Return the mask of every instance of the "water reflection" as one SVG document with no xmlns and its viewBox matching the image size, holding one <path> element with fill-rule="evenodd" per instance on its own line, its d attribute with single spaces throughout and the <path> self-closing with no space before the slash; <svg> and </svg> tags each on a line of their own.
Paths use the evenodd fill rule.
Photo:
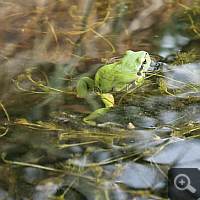
<svg viewBox="0 0 200 200">
<path fill-rule="evenodd" d="M 0 199 L 107 199 L 156 199 L 167 198 L 167 187 L 166 174 L 170 166 L 180 167 L 199 167 L 199 140 L 193 138 L 199 138 L 200 121 L 199 104 L 199 76 L 198 49 L 192 41 L 198 36 L 198 12 L 196 12 L 197 1 L 182 1 L 182 4 L 176 1 L 118 1 L 68 1 L 18 1 L 12 2 L 2 1 L 0 7 L 0 24 L 1 28 L 0 41 L 1 46 L 0 67 L 0 99 L 2 103 L 0 127 L 1 136 L 0 141 L 1 162 L 0 173 Z M 78 79 L 83 76 L 94 76 L 96 70 L 104 64 L 101 58 L 107 59 L 124 54 L 127 49 L 147 51 L 155 56 L 154 63 L 145 80 L 144 84 L 129 94 L 122 94 L 117 98 L 121 103 L 103 117 L 103 122 L 112 121 L 122 125 L 118 127 L 107 127 L 103 129 L 91 128 L 82 123 L 83 117 L 92 111 L 91 107 L 85 100 L 77 99 L 75 87 Z M 166 56 L 182 48 L 188 50 L 195 49 L 184 56 L 188 64 L 177 54 L 172 55 L 167 61 L 158 54 Z M 90 96 L 95 108 L 101 104 L 94 95 Z M 133 124 L 134 129 L 126 129 L 129 123 Z M 180 17 L 170 18 L 177 15 Z"/>
</svg>

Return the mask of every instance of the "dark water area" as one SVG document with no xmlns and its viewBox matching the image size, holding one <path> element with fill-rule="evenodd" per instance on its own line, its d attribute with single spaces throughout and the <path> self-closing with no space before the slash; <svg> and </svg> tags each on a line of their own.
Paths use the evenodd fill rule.
<svg viewBox="0 0 200 200">
<path fill-rule="evenodd" d="M 179 168 L 200 168 L 199 158 L 200 116 L 200 63 L 199 59 L 200 49 L 200 0 L 184 1 L 151 0 L 143 1 L 118 0 L 104 1 L 89 0 L 83 1 L 72 0 L 30 1 L 0 1 L 0 181 L 0 200 L 29 200 L 63 199 L 112 200 L 147 199 L 168 199 L 168 171 L 170 167 Z M 96 71 L 105 64 L 119 62 L 127 50 L 148 52 L 151 57 L 151 65 L 147 72 L 143 82 L 140 86 L 131 87 L 126 91 L 117 92 L 113 91 L 115 105 L 102 115 L 92 120 L 100 126 L 91 126 L 84 122 L 85 117 L 97 109 L 105 107 L 99 96 L 100 91 L 96 88 L 90 91 L 85 98 L 77 98 L 77 92 L 76 85 L 82 77 L 94 78 Z M 190 199 L 199 199 L 198 192 L 192 194 L 182 191 Z M 116 76 L 114 72 L 109 72 L 112 76 Z"/>
</svg>

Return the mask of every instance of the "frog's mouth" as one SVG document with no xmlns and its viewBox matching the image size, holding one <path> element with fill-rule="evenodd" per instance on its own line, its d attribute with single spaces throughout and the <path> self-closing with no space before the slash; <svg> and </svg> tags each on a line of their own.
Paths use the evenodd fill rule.
<svg viewBox="0 0 200 200">
<path fill-rule="evenodd" d="M 140 78 L 145 77 L 145 74 L 147 73 L 143 72 L 144 73 L 138 72 L 137 74 L 138 76 L 136 80 L 136 81 Z"/>
<path fill-rule="evenodd" d="M 138 77 L 145 77 L 145 73 L 147 72 L 140 73 L 142 72 L 140 71 L 137 73 Z"/>
<path fill-rule="evenodd" d="M 143 69 L 145 64 L 147 64 L 146 59 L 147 52 L 145 55 L 141 60 L 141 65 L 138 72 L 137 73 L 138 76 L 140 77 L 144 76 L 142 77 L 145 77 L 145 73 L 143 73 L 145 72 L 141 73 Z"/>
</svg>

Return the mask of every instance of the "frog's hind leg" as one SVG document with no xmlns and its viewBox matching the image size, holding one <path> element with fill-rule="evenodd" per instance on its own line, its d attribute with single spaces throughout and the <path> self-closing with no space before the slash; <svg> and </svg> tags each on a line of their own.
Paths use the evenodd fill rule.
<svg viewBox="0 0 200 200">
<path fill-rule="evenodd" d="M 98 122 L 92 120 L 96 120 L 95 119 L 106 114 L 110 108 L 111 107 L 106 107 L 108 108 L 102 108 L 98 109 L 90 114 L 90 115 L 84 118 L 83 121 L 84 122 L 91 126 L 102 127 L 100 128 L 113 126 L 118 127 L 123 127 L 123 125 L 113 122 L 108 122 L 110 121 L 102 123 L 96 123 Z"/>
<path fill-rule="evenodd" d="M 95 119 L 106 114 L 110 108 L 114 106 L 114 98 L 112 94 L 108 93 L 103 93 L 105 94 L 99 94 L 106 107 L 105 108 L 101 108 L 96 110 L 93 112 L 88 116 L 83 119 L 84 122 L 92 126 L 100 126 L 96 124 L 98 123 L 94 121 L 93 120 Z"/>
<path fill-rule="evenodd" d="M 101 116 L 106 114 L 109 109 L 110 108 L 101 108 L 99 109 L 98 109 L 93 112 L 89 115 L 83 119 L 84 122 L 92 126 L 97 126 L 98 123 L 94 121 L 90 121 L 93 120 Z"/>
</svg>

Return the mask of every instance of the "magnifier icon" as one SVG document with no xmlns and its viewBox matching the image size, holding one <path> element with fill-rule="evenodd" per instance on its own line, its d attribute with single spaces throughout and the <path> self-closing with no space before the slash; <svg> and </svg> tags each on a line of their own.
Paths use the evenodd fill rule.
<svg viewBox="0 0 200 200">
<path fill-rule="evenodd" d="M 186 190 L 186 189 L 190 191 L 191 193 L 195 193 L 196 191 L 196 190 L 193 186 L 189 185 L 191 184 L 190 178 L 185 174 L 180 174 L 176 176 L 174 180 L 174 187 L 175 185 L 176 189 L 181 190 Z"/>
</svg>

